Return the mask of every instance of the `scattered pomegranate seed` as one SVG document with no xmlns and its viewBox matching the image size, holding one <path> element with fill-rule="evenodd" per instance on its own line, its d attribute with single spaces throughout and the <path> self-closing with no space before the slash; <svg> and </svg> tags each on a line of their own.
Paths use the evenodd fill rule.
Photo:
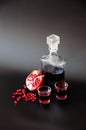
<svg viewBox="0 0 86 130">
<path fill-rule="evenodd" d="M 29 98 L 25 98 L 25 101 L 30 101 L 32 99 Z"/>
<path fill-rule="evenodd" d="M 32 98 L 32 102 L 33 102 L 38 98 L 34 97 Z"/>
<path fill-rule="evenodd" d="M 26 89 L 26 85 L 24 83 L 23 88 Z"/>
<path fill-rule="evenodd" d="M 18 89 L 17 92 L 21 92 L 22 89 Z"/>
<path fill-rule="evenodd" d="M 26 84 L 25 86 L 24 84 L 22 89 L 15 90 L 17 91 L 14 93 L 13 92 L 12 99 L 14 99 L 14 104 L 18 104 L 21 100 L 22 99 L 23 99 L 27 102 L 30 101 L 34 102 L 37 98 L 36 99 L 36 94 L 35 94 L 31 92 L 28 92 L 27 94 Z"/>
<path fill-rule="evenodd" d="M 23 97 L 21 98 L 25 98 L 25 94 L 21 96 Z"/>
<path fill-rule="evenodd" d="M 20 95 L 19 98 L 18 96 L 16 100 L 18 101 L 22 100 L 21 99 Z"/>
<path fill-rule="evenodd" d="M 14 99 L 15 97 L 13 94 L 12 98 Z"/>
<path fill-rule="evenodd" d="M 14 104 L 17 104 L 19 102 L 15 101 L 14 100 Z"/>
</svg>

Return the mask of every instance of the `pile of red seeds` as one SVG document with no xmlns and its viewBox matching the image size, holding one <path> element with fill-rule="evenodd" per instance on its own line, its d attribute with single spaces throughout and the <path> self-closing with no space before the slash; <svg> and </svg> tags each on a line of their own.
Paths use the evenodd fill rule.
<svg viewBox="0 0 86 130">
<path fill-rule="evenodd" d="M 35 94 L 32 92 L 27 92 L 26 85 L 24 83 L 23 88 L 16 90 L 17 91 L 12 94 L 12 99 L 14 99 L 14 104 L 18 104 L 21 100 L 23 100 L 27 102 L 27 101 L 31 101 L 34 102 L 37 98 L 36 99 L 36 94 Z"/>
</svg>

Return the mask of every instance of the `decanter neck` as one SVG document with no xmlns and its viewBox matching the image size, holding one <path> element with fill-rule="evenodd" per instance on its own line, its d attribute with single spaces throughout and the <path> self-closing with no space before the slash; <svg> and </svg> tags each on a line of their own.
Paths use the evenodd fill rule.
<svg viewBox="0 0 86 130">
<path fill-rule="evenodd" d="M 55 55 L 56 57 L 58 55 L 57 50 L 53 50 L 49 49 L 49 55 L 51 56 Z"/>
</svg>

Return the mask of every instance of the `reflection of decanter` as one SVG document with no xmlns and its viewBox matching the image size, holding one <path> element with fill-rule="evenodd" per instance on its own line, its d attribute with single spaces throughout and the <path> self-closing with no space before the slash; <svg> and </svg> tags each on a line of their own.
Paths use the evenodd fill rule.
<svg viewBox="0 0 86 130">
<path fill-rule="evenodd" d="M 60 37 L 56 35 L 53 34 L 47 37 L 47 42 L 49 50 L 49 55 L 46 55 L 42 56 L 41 61 L 42 72 L 45 76 L 44 80 L 44 84 L 47 85 L 52 86 L 50 87 L 54 86 L 54 83 L 61 80 L 65 79 L 64 68 L 64 64 L 65 66 L 66 62 L 62 57 L 58 56 L 57 52 L 58 50 L 58 45 L 60 42 Z"/>
</svg>

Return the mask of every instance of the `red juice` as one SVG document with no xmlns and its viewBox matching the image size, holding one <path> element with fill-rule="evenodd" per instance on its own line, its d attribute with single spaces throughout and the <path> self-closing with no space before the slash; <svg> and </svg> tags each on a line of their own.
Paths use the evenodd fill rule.
<svg viewBox="0 0 86 130">
<path fill-rule="evenodd" d="M 39 102 L 42 104 L 49 104 L 50 102 L 50 96 L 45 96 L 47 95 L 43 96 L 45 95 L 40 95 L 39 98 Z"/>
<path fill-rule="evenodd" d="M 42 73 L 45 75 L 44 80 L 44 85 L 49 85 L 50 87 L 54 87 L 54 84 L 58 81 L 66 79 L 65 78 L 65 74 L 64 69 L 55 67 L 55 66 L 48 65 L 44 67 Z"/>
</svg>

